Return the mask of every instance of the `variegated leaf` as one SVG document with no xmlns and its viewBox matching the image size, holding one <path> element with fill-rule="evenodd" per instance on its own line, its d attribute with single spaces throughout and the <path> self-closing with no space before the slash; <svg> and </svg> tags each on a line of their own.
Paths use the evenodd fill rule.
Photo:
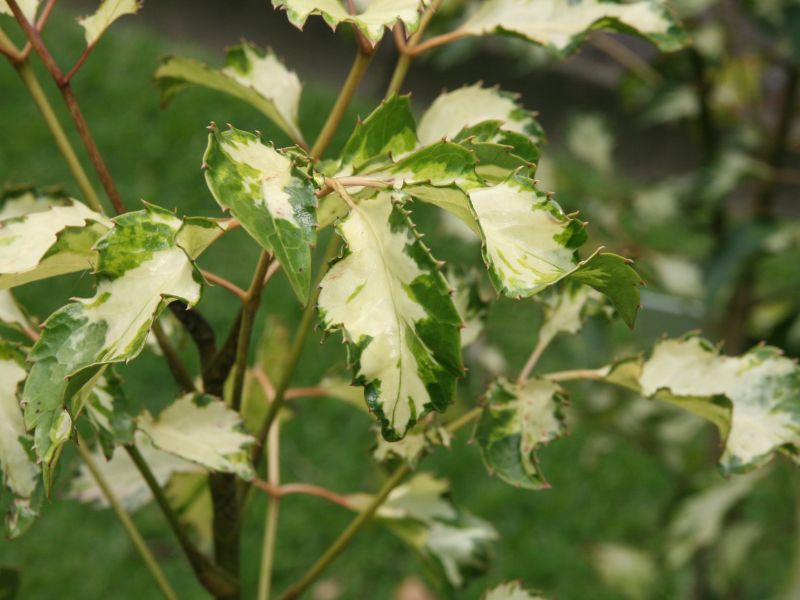
<svg viewBox="0 0 800 600">
<path fill-rule="evenodd" d="M 19 0 L 17 2 L 26 18 L 30 22 L 35 22 L 36 16 L 41 0 Z M 13 15 L 12 11 L 5 0 L 0 0 L 0 14 Z"/>
<path fill-rule="evenodd" d="M 671 401 L 716 423 L 725 442 L 725 448 L 719 463 L 726 473 L 745 471 L 766 463 L 775 451 L 784 451 L 797 460 L 800 449 L 800 370 L 795 361 L 783 356 L 777 348 L 758 346 L 739 357 L 721 356 L 713 346 L 697 336 L 683 339 L 662 341 L 656 345 L 651 358 L 644 363 L 639 380 L 642 394 Z"/>
<path fill-rule="evenodd" d="M 29 327 L 28 320 L 25 314 L 19 306 L 10 291 L 3 288 L 0 292 L 0 325 L 9 327 L 15 330 L 24 330 Z"/>
<path fill-rule="evenodd" d="M 146 505 L 152 498 L 151 492 L 140 472 L 126 451 L 122 447 L 117 447 L 108 461 L 99 449 L 93 453 L 94 461 L 115 495 L 127 511 L 134 511 Z M 138 432 L 135 437 L 135 444 L 159 484 L 164 487 L 174 473 L 195 473 L 202 472 L 202 468 L 193 463 L 153 447 L 149 439 L 145 434 Z M 82 502 L 108 508 L 108 500 L 85 464 L 80 467 L 70 486 L 70 496 Z"/>
<path fill-rule="evenodd" d="M 87 46 L 94 46 L 109 26 L 115 21 L 124 15 L 136 14 L 141 7 L 141 2 L 138 0 L 103 0 L 98 9 L 92 15 L 78 19 L 78 23 L 84 28 Z"/>
<path fill-rule="evenodd" d="M 566 400 L 563 390 L 555 383 L 541 379 L 530 379 L 522 385 L 513 384 L 501 379 L 491 385 L 487 394 L 484 408 L 475 430 L 475 438 L 479 445 L 484 463 L 491 474 L 495 474 L 504 481 L 514 486 L 530 489 L 541 489 L 549 487 L 539 468 L 535 450 L 564 435 L 566 431 L 562 410 Z"/>
<path fill-rule="evenodd" d="M 454 303 L 462 320 L 464 326 L 461 332 L 461 344 L 463 348 L 473 343 L 483 331 L 488 314 L 489 306 L 489 300 L 481 286 L 480 274 L 474 270 L 465 273 L 449 270 L 446 277 L 451 287 L 455 291 L 453 297 Z"/>
<path fill-rule="evenodd" d="M 127 213 L 116 218 L 114 228 L 96 243 L 98 288 L 94 297 L 75 301 L 59 309 L 46 320 L 41 337 L 28 358 L 34 363 L 23 391 L 25 426 L 34 430 L 36 455 L 43 461 L 46 485 L 50 482 L 51 468 L 58 456 L 62 445 L 71 436 L 72 424 L 68 401 L 85 388 L 94 384 L 107 364 L 131 360 L 142 351 L 150 328 L 160 312 L 173 300 L 180 299 L 191 306 L 200 299 L 201 279 L 191 260 L 223 231 L 216 223 L 207 219 L 194 219 L 185 223 L 168 211 L 149 205 L 142 211 Z"/>
<path fill-rule="evenodd" d="M 560 333 L 576 334 L 580 330 L 587 317 L 603 312 L 604 308 L 603 298 L 597 291 L 582 285 L 568 283 L 560 289 L 545 296 L 540 297 L 545 307 L 543 323 L 539 331 L 539 343 L 546 345 Z"/>
<path fill-rule="evenodd" d="M 418 29 L 420 14 L 426 3 L 425 0 L 358 0 L 354 3 L 357 9 L 355 14 L 350 13 L 347 2 L 342 0 L 271 0 L 274 7 L 284 9 L 291 23 L 301 29 L 310 15 L 320 15 L 331 28 L 336 29 L 340 23 L 352 23 L 374 46 L 383 36 L 385 28 L 391 28 L 398 22 L 402 22 L 408 34 L 412 34 Z"/>
<path fill-rule="evenodd" d="M 98 440 L 105 456 L 110 460 L 117 445 L 133 443 L 136 426 L 135 421 L 131 413 L 119 378 L 112 369 L 107 369 L 94 387 L 89 388 L 83 392 L 81 408 L 85 409 L 87 417 L 96 431 Z"/>
<path fill-rule="evenodd" d="M 639 292 L 640 278 L 630 265 L 630 261 L 614 254 L 596 253 L 587 260 L 579 261 L 576 249 L 587 240 L 587 234 L 581 222 L 566 215 L 550 197 L 538 191 L 531 180 L 519 176 L 513 176 L 503 183 L 490 187 L 477 187 L 469 191 L 470 203 L 480 227 L 483 244 L 482 252 L 492 281 L 498 291 L 511 297 L 525 297 L 533 295 L 569 276 L 593 287 L 607 296 L 627 325 L 632 326 L 639 308 Z"/>
<path fill-rule="evenodd" d="M 93 249 L 95 243 L 112 225 L 111 221 L 77 201 L 58 197 L 28 193 L 11 198 L 6 197 L 0 214 L 3 218 L 0 222 L 0 289 L 13 287 L 37 280 L 71 272 L 90 269 L 96 261 L 96 254 Z"/>
<path fill-rule="evenodd" d="M 168 103 L 180 90 L 190 85 L 198 85 L 222 92 L 246 102 L 256 108 L 279 127 L 295 142 L 303 144 L 303 137 L 299 128 L 298 115 L 302 84 L 295 73 L 287 69 L 271 50 L 264 51 L 252 44 L 245 43 L 228 49 L 224 69 L 216 69 L 195 60 L 177 57 L 168 57 L 156 71 L 155 78 L 164 104 Z"/>
<path fill-rule="evenodd" d="M 229 409 L 221 399 L 202 394 L 187 394 L 172 403 L 155 419 L 146 411 L 137 418 L 138 428 L 147 435 L 154 446 L 161 450 L 201 465 L 213 471 L 232 473 L 249 480 L 254 476 L 249 450 L 256 440 L 244 431 L 244 425 L 238 413 Z"/>
<path fill-rule="evenodd" d="M 450 446 L 450 435 L 444 428 L 431 426 L 429 424 L 423 423 L 411 430 L 403 439 L 396 441 L 386 441 L 380 433 L 376 437 L 376 446 L 373 451 L 373 458 L 380 463 L 389 463 L 395 460 L 404 462 L 414 469 L 421 457 L 435 446 Z"/>
<path fill-rule="evenodd" d="M 273 252 L 280 263 L 300 301 L 305 304 L 308 298 L 311 278 L 311 249 L 316 241 L 316 198 L 311 181 L 298 167 L 293 156 L 261 142 L 257 136 L 237 129 L 220 132 L 215 129 L 211 133 L 204 159 L 206 166 L 206 181 L 219 206 L 228 210 L 238 219 L 244 229 L 267 251 Z"/>
<path fill-rule="evenodd" d="M 471 135 L 479 135 L 482 141 L 496 141 L 503 144 L 499 131 L 522 134 L 535 144 L 544 141 L 543 130 L 535 118 L 535 114 L 524 109 L 518 101 L 518 96 L 495 88 L 486 88 L 479 83 L 471 86 L 466 86 L 452 92 L 442 93 L 431 105 L 421 118 L 417 132 L 420 142 L 425 145 L 431 144 L 444 138 L 451 139 L 456 138 L 465 131 L 471 131 Z M 492 133 L 491 138 L 487 137 L 485 131 L 475 130 L 476 126 L 487 122 L 499 124 Z"/>
<path fill-rule="evenodd" d="M 419 554 L 429 573 L 433 574 L 449 595 L 465 586 L 470 578 L 480 574 L 487 569 L 490 558 L 490 543 L 498 538 L 498 534 L 490 524 L 457 508 L 447 497 L 449 486 L 447 482 L 422 473 L 392 491 L 387 500 L 377 511 L 378 520 L 404 541 Z"/>
<path fill-rule="evenodd" d="M 659 0 L 643 0 L 627 3 L 622 3 L 599 0 L 487 0 L 456 30 L 464 35 L 478 36 L 505 33 L 521 37 L 545 47 L 558 55 L 566 55 L 576 50 L 592 29 L 602 29 L 635 33 L 650 40 L 664 51 L 676 51 L 688 44 L 688 37 L 663 2 Z"/>
<path fill-rule="evenodd" d="M 512 582 L 504 583 L 489 590 L 484 595 L 482 600 L 546 600 L 543 596 L 537 594 L 523 589 L 522 584 L 517 580 Z"/>
<path fill-rule="evenodd" d="M 377 197 L 361 201 L 336 228 L 348 246 L 347 254 L 333 265 L 322 281 L 319 305 L 321 317 L 328 330 L 341 329 L 347 341 L 356 384 L 364 386 L 367 403 L 380 421 L 384 437 L 389 440 L 400 439 L 416 421 L 431 410 L 443 411 L 452 400 L 456 381 L 462 370 L 459 337 L 460 319 L 437 263 L 419 240 L 407 215 L 394 203 L 389 193 L 381 193 Z"/>
<path fill-rule="evenodd" d="M 751 473 L 718 483 L 689 497 L 680 504 L 667 529 L 667 549 L 666 556 L 668 564 L 673 568 L 678 568 L 686 564 L 697 551 L 714 543 L 722 532 L 725 518 L 728 512 L 753 490 L 767 470 Z"/>
<path fill-rule="evenodd" d="M 189 473 L 177 472 L 172 475 L 164 489 L 167 498 L 183 524 L 191 531 L 200 550 L 212 554 L 213 550 L 213 504 L 207 473 Z"/>
<path fill-rule="evenodd" d="M 39 470 L 34 462 L 32 454 L 32 441 L 26 432 L 24 424 L 18 389 L 27 374 L 25 366 L 25 355 L 13 345 L 0 339 L 0 467 L 2 471 L 3 486 L 10 490 L 13 496 L 6 518 L 6 532 L 11 537 L 16 537 L 28 527 L 37 514 L 35 495 L 39 479 Z"/>
</svg>

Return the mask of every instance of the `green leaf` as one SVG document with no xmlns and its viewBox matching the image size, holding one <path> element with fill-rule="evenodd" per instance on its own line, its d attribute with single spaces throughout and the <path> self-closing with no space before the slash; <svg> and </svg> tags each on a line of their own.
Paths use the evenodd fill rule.
<svg viewBox="0 0 800 600">
<path fill-rule="evenodd" d="M 566 400 L 563 390 L 555 383 L 541 379 L 531 379 L 521 386 L 502 379 L 493 383 L 488 390 L 484 408 L 475 430 L 475 438 L 479 445 L 484 463 L 488 471 L 513 486 L 536 490 L 550 487 L 539 469 L 536 449 L 564 435 L 566 431 L 562 410 Z"/>
<path fill-rule="evenodd" d="M 523 589 L 522 584 L 518 581 L 504 583 L 489 590 L 484 595 L 482 600 L 546 600 L 543 596 L 537 594 Z"/>
<path fill-rule="evenodd" d="M 403 155 L 414 150 L 417 145 L 416 126 L 410 103 L 409 96 L 395 96 L 381 103 L 363 122 L 359 122 L 347 142 L 341 156 L 342 165 L 352 165 L 353 169 L 357 170 L 368 161 L 386 157 Z"/>
<path fill-rule="evenodd" d="M 429 410 L 443 411 L 452 400 L 457 379 L 462 373 L 459 330 L 461 322 L 438 264 L 419 240 L 407 215 L 394 203 L 389 193 L 380 193 L 377 197 L 362 201 L 337 226 L 337 231 L 347 243 L 348 251 L 328 272 L 322 282 L 319 303 L 320 316 L 328 330 L 341 329 L 347 342 L 356 384 L 364 386 L 367 403 L 380 421 L 384 437 L 389 440 L 400 439 Z"/>
<path fill-rule="evenodd" d="M 250 479 L 255 476 L 250 460 L 250 448 L 256 440 L 244 431 L 243 423 L 238 413 L 229 409 L 224 402 L 212 396 L 201 394 L 187 394 L 172 403 L 155 419 L 146 411 L 136 419 L 139 429 L 148 436 L 156 448 L 201 465 L 213 471 L 235 474 L 244 479 Z"/>
<path fill-rule="evenodd" d="M 638 34 L 654 43 L 663 51 L 673 51 L 684 47 L 690 39 L 663 3 L 658 0 L 644 0 L 628 3 L 609 2 L 601 0 L 486 0 L 456 31 L 465 35 L 478 36 L 497 34 L 511 34 L 545 47 L 560 56 L 568 55 L 577 49 L 591 30 L 600 29 Z"/>
<path fill-rule="evenodd" d="M 25 367 L 25 355 L 14 345 L 0 339 L 0 467 L 2 471 L 4 487 L 11 491 L 13 498 L 6 520 L 6 532 L 11 537 L 17 537 L 29 526 L 37 514 L 35 495 L 39 478 L 39 470 L 32 458 L 32 441 L 28 435 L 24 424 L 18 389 L 27 374 Z"/>
<path fill-rule="evenodd" d="M 222 92 L 250 104 L 272 121 L 296 143 L 305 143 L 299 127 L 299 102 L 303 86 L 295 73 L 287 69 L 271 50 L 264 51 L 252 44 L 244 43 L 228 49 L 224 69 L 216 69 L 195 60 L 177 57 L 169 57 L 165 59 L 155 73 L 155 79 L 161 94 L 162 103 L 167 104 L 181 90 L 190 85 L 197 85 Z"/>
<path fill-rule="evenodd" d="M 431 105 L 421 118 L 417 132 L 420 142 L 425 145 L 432 144 L 444 138 L 451 139 L 462 139 L 469 136 L 478 136 L 479 141 L 495 141 L 503 144 L 502 132 L 509 132 L 522 134 L 532 142 L 538 144 L 544 140 L 544 134 L 533 113 L 525 110 L 518 101 L 518 96 L 495 88 L 485 88 L 479 83 L 471 86 L 466 86 L 452 92 L 442 93 Z M 486 122 L 493 123 L 491 132 L 486 132 Z M 482 130 L 475 126 L 482 126 Z"/>
<path fill-rule="evenodd" d="M 618 255 L 609 253 L 596 253 L 587 260 L 580 263 L 580 267 L 570 277 L 592 287 L 607 297 L 625 323 L 632 328 L 635 322 L 640 305 L 640 292 L 639 288 L 642 284 L 641 278 L 635 270 L 631 267 L 632 261 Z"/>
<path fill-rule="evenodd" d="M 3 219 L 0 223 L 0 289 L 13 287 L 34 281 L 58 275 L 92 268 L 96 262 L 95 243 L 112 225 L 111 221 L 77 201 L 50 196 L 24 194 L 13 198 L 6 198 L 2 208 Z"/>
<path fill-rule="evenodd" d="M 18 0 L 18 4 L 26 18 L 30 23 L 35 21 L 37 12 L 40 4 L 40 0 Z M 14 16 L 5 0 L 0 0 L 0 14 Z"/>
<path fill-rule="evenodd" d="M 176 298 L 192 306 L 200 299 L 201 279 L 193 264 L 194 255 L 187 254 L 181 242 L 198 252 L 223 231 L 211 220 L 183 222 L 168 211 L 149 205 L 142 211 L 127 213 L 116 218 L 114 228 L 96 243 L 98 288 L 93 298 L 80 299 L 61 308 L 47 319 L 40 338 L 29 355 L 33 365 L 23 391 L 25 424 L 28 429 L 34 429 L 36 456 L 42 460 L 46 486 L 50 483 L 53 465 L 57 459 L 62 445 L 71 436 L 73 415 L 69 414 L 67 402 L 81 390 L 93 386 L 106 364 L 132 360 L 141 352 L 152 324 L 163 309 Z"/>
<path fill-rule="evenodd" d="M 286 10 L 289 21 L 301 30 L 310 15 L 320 15 L 331 28 L 336 29 L 340 23 L 352 23 L 374 46 L 383 36 L 385 28 L 391 28 L 398 22 L 402 22 L 409 36 L 418 29 L 420 14 L 425 4 L 424 0 L 368 0 L 356 3 L 360 11 L 353 15 L 348 11 L 347 2 L 336 0 L 272 0 L 272 6 Z"/>
<path fill-rule="evenodd" d="M 681 503 L 671 521 L 667 531 L 667 549 L 666 556 L 668 564 L 674 569 L 686 564 L 698 550 L 714 543 L 723 531 L 725 517 L 744 497 L 751 493 L 766 471 L 759 471 L 720 482 L 708 488 L 690 496 Z"/>
<path fill-rule="evenodd" d="M 115 495 L 120 501 L 127 511 L 134 511 L 148 504 L 152 499 L 151 491 L 138 469 L 124 448 L 117 447 L 108 461 L 100 450 L 92 452 L 95 463 Z M 163 487 L 175 473 L 195 473 L 203 470 L 200 466 L 171 454 L 154 448 L 146 435 L 138 431 L 135 442 L 138 450 L 150 468 L 157 482 Z M 72 480 L 69 495 L 78 501 L 104 508 L 108 507 L 108 501 L 91 473 L 85 464 L 81 464 L 76 477 Z"/>
<path fill-rule="evenodd" d="M 650 359 L 645 362 L 639 379 L 643 395 L 663 398 L 714 422 L 719 428 L 725 444 L 720 463 L 724 473 L 745 471 L 767 463 L 775 451 L 784 451 L 795 459 L 800 452 L 800 369 L 794 361 L 782 355 L 779 349 L 759 345 L 739 357 L 721 356 L 715 348 L 701 338 L 689 337 L 684 339 L 663 341 L 657 344 Z"/>
<path fill-rule="evenodd" d="M 89 47 L 94 46 L 109 26 L 116 20 L 125 15 L 136 14 L 142 6 L 140 0 L 103 0 L 100 6 L 92 15 L 78 19 L 78 23 L 84 28 L 86 42 Z"/>
<path fill-rule="evenodd" d="M 450 593 L 463 588 L 469 579 L 482 573 L 487 569 L 490 556 L 490 543 L 499 536 L 490 524 L 458 509 L 448 498 L 448 483 L 424 472 L 413 477 L 409 482 L 394 489 L 376 514 L 377 520 L 400 538 L 419 554 L 427 571 Z M 354 506 L 365 504 L 370 500 L 370 496 L 352 497 Z"/>
<path fill-rule="evenodd" d="M 209 137 L 209 143 L 204 158 L 206 165 L 206 182 L 219 205 L 233 214 L 249 234 L 266 250 L 275 254 L 301 303 L 307 303 L 311 279 L 311 248 L 316 242 L 316 198 L 311 181 L 299 168 L 294 157 L 261 142 L 257 136 L 234 128 L 222 133 L 213 128 Z"/>
</svg>

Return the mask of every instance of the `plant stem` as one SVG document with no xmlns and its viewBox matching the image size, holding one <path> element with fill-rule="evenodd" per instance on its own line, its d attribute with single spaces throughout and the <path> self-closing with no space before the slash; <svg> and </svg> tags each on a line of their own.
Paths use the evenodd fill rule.
<svg viewBox="0 0 800 600">
<path fill-rule="evenodd" d="M 520 373 L 516 381 L 517 385 L 522 385 L 527 380 L 542 354 L 549 344 L 553 337 L 544 337 L 540 336 L 533 350 Z"/>
<path fill-rule="evenodd" d="M 363 49 L 359 49 L 350 71 L 337 99 L 319 136 L 315 142 L 309 154 L 314 159 L 319 159 L 331 142 L 361 81 L 374 55 L 374 51 L 366 54 Z"/>
<path fill-rule="evenodd" d="M 271 587 L 273 565 L 274 561 L 280 502 L 281 495 L 271 495 L 268 500 L 265 530 L 263 541 L 262 558 L 257 600 L 269 600 Z M 268 444 L 268 482 L 270 486 L 276 487 L 280 486 L 280 465 L 279 455 L 280 437 L 280 423 L 276 423 L 275 427 L 270 430 Z"/>
<path fill-rule="evenodd" d="M 152 328 L 154 334 L 171 373 L 176 382 L 184 393 L 196 391 L 194 383 L 191 376 L 176 351 L 168 337 L 159 323 L 155 322 Z"/>
<path fill-rule="evenodd" d="M 651 64 L 614 37 L 596 29 L 591 36 L 591 41 L 597 48 L 610 57 L 626 69 L 632 72 L 644 82 L 651 86 L 658 84 L 663 79 L 658 72 Z"/>
<path fill-rule="evenodd" d="M 207 281 L 212 284 L 217 285 L 236 296 L 244 302 L 247 298 L 247 292 L 232 282 L 210 271 L 202 270 L 202 274 Z"/>
<path fill-rule="evenodd" d="M 599 369 L 580 369 L 563 371 L 550 373 L 544 376 L 548 380 L 557 382 L 559 381 L 584 380 L 603 380 L 607 374 L 607 368 L 601 368 Z"/>
<path fill-rule="evenodd" d="M 42 60 L 59 89 L 71 115 L 77 131 L 85 146 L 90 159 L 109 198 L 118 215 L 127 211 L 94 139 L 69 83 L 65 78 L 35 27 L 28 21 L 22 12 L 16 0 L 7 0 L 8 5 L 35 50 Z"/>
<path fill-rule="evenodd" d="M 88 205 L 98 212 L 103 212 L 102 206 L 96 193 L 53 109 L 37 77 L 27 61 L 11 63 L 26 88 L 42 117 L 78 186 Z M 0 47 L 6 47 L 15 51 L 13 44 L 0 29 Z"/>
<path fill-rule="evenodd" d="M 424 32 L 438 9 L 442 0 L 434 0 L 428 8 L 421 18 L 419 27 L 415 33 L 404 46 L 397 45 L 400 55 L 385 95 L 388 98 L 393 95 L 399 93 L 414 57 L 420 46 L 420 41 Z"/>
<path fill-rule="evenodd" d="M 163 490 L 136 446 L 131 444 L 124 447 L 144 479 L 189 561 L 192 568 L 198 579 L 209 592 L 217 598 L 226 598 L 238 593 L 238 582 L 228 574 L 222 571 L 201 553 L 190 540 L 184 528 L 169 502 Z"/>
<path fill-rule="evenodd" d="M 276 496 L 282 498 L 286 496 L 299 494 L 313 496 L 321 498 L 338 505 L 352 510 L 353 506 L 347 497 L 322 487 L 311 484 L 298 483 L 282 485 L 275 485 L 266 481 L 257 479 L 252 481 L 254 486 L 271 496 Z"/>
<path fill-rule="evenodd" d="M 292 586 L 281 596 L 281 600 L 291 600 L 299 597 L 319 576 L 345 549 L 349 543 L 356 535 L 371 519 L 395 487 L 399 485 L 412 468 L 405 464 L 396 469 L 369 503 L 348 526 L 309 570 Z M 478 418 L 482 411 L 482 407 L 475 407 L 450 423 L 446 426 L 447 432 L 454 433 Z"/>
<path fill-rule="evenodd" d="M 249 289 L 244 302 L 237 346 L 236 358 L 233 368 L 233 388 L 231 398 L 232 409 L 238 412 L 241 407 L 242 396 L 247 365 L 247 361 L 254 322 L 254 318 L 260 304 L 264 286 L 265 276 L 272 259 L 271 255 L 265 251 L 262 251 Z"/>
<path fill-rule="evenodd" d="M 336 233 L 332 232 L 330 240 L 326 249 L 315 285 L 304 311 L 287 360 L 285 369 L 276 387 L 274 399 L 270 404 L 253 450 L 252 461 L 257 466 L 263 453 L 263 445 L 267 438 L 270 428 L 285 400 L 285 396 L 300 360 L 306 339 L 311 330 L 314 320 L 316 304 L 320 292 L 319 284 L 327 272 L 329 263 L 338 250 L 340 239 Z"/>
<path fill-rule="evenodd" d="M 91 473 L 120 523 L 125 530 L 132 543 L 137 550 L 163 596 L 168 600 L 177 600 L 177 596 L 147 545 L 133 522 L 114 493 L 105 477 L 96 464 L 90 452 L 82 440 L 78 439 L 75 445 L 82 459 Z"/>
<path fill-rule="evenodd" d="M 281 596 L 281 600 L 291 600 L 299 597 L 317 578 L 344 550 L 350 542 L 357 534 L 370 520 L 392 491 L 410 471 L 410 467 L 402 464 L 390 477 L 370 502 L 356 517 L 317 561 L 302 577 Z"/>
</svg>

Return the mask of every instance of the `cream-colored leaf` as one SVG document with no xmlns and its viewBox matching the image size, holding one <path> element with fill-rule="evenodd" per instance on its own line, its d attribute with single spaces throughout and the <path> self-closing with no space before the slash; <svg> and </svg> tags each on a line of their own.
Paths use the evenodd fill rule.
<svg viewBox="0 0 800 600">
<path fill-rule="evenodd" d="M 523 588 L 520 582 L 516 581 L 501 584 L 487 591 L 482 600 L 546 600 L 543 596 L 528 591 Z"/>
<path fill-rule="evenodd" d="M 19 400 L 18 387 L 27 375 L 24 365 L 24 356 L 8 343 L 0 340 L 0 467 L 2 467 L 4 484 L 19 498 L 28 498 L 34 493 L 39 472 L 29 455 L 30 448 L 24 447 L 23 440 L 30 442 L 26 432 Z"/>
<path fill-rule="evenodd" d="M 319 310 L 327 329 L 342 329 L 348 342 L 354 371 L 354 383 L 364 386 L 368 405 L 380 420 L 384 437 L 390 440 L 401 438 L 414 423 L 430 410 L 443 411 L 452 400 L 455 382 L 461 371 L 459 336 L 460 319 L 450 296 L 447 284 L 436 263 L 418 239 L 407 217 L 386 192 L 360 202 L 338 226 L 337 230 L 347 243 L 348 253 L 331 267 L 320 285 Z"/>
<path fill-rule="evenodd" d="M 29 22 L 35 22 L 36 16 L 41 0 L 18 0 L 17 2 L 23 14 Z M 13 15 L 12 11 L 5 0 L 0 0 L 0 14 Z"/>
<path fill-rule="evenodd" d="M 109 26 L 115 21 L 123 16 L 131 14 L 136 14 L 141 6 L 140 0 L 103 0 L 100 6 L 92 15 L 78 19 L 78 23 L 84 28 L 87 46 L 94 46 Z"/>
<path fill-rule="evenodd" d="M 213 471 L 233 473 L 245 479 L 252 479 L 254 473 L 250 460 L 250 448 L 256 440 L 244 432 L 242 418 L 217 398 L 200 394 L 186 394 L 170 405 L 155 420 L 147 411 L 138 418 L 139 429 L 147 435 L 156 448 L 197 463 Z"/>
<path fill-rule="evenodd" d="M 659 575 L 657 565 L 653 557 L 644 551 L 630 546 L 616 543 L 605 543 L 594 545 L 590 550 L 590 559 L 593 566 L 606 586 L 626 600 L 645 600 L 651 597 L 652 590 L 657 588 Z"/>
<path fill-rule="evenodd" d="M 19 307 L 10 291 L 3 288 L 0 292 L 0 323 L 6 324 L 18 328 L 24 328 L 28 327 L 28 321 L 25 315 Z"/>
</svg>

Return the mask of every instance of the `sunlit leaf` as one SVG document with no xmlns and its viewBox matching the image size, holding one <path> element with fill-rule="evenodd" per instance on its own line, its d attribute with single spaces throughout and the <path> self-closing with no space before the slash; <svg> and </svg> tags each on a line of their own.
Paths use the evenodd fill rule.
<svg viewBox="0 0 800 600">
<path fill-rule="evenodd" d="M 187 394 L 172 403 L 155 419 L 146 411 L 137 418 L 138 428 L 147 435 L 156 448 L 184 459 L 195 462 L 213 471 L 232 473 L 249 480 L 254 474 L 250 459 L 250 447 L 256 442 L 253 437 L 245 433 L 241 417 L 226 406 L 224 402 L 215 397 L 201 394 Z"/>
<path fill-rule="evenodd" d="M 6 197 L 2 207 L 3 219 L 0 223 L 0 288 L 7 288 L 58 275 L 92 268 L 97 259 L 92 245 L 111 228 L 111 221 L 77 201 L 53 196 L 25 194 L 17 197 Z"/>
<path fill-rule="evenodd" d="M 92 15 L 78 19 L 78 23 L 84 28 L 87 46 L 94 46 L 109 26 L 115 21 L 124 15 L 136 14 L 141 7 L 141 2 L 138 0 L 103 0 L 98 9 Z"/>
<path fill-rule="evenodd" d="M 29 357 L 33 364 L 23 392 L 25 423 L 28 429 L 34 429 L 36 456 L 42 460 L 46 485 L 50 480 L 50 469 L 60 453 L 61 446 L 71 436 L 72 424 L 68 401 L 85 387 L 93 385 L 107 364 L 131 360 L 142 351 L 150 328 L 160 312 L 173 300 L 180 299 L 191 306 L 200 299 L 201 279 L 192 262 L 195 255 L 187 254 L 186 247 L 198 252 L 223 232 L 212 220 L 195 220 L 185 223 L 168 211 L 149 205 L 142 211 L 127 213 L 116 218 L 114 228 L 96 243 L 98 254 L 96 273 L 99 285 L 93 298 L 76 300 L 53 313 L 46 321 L 40 338 Z"/>
<path fill-rule="evenodd" d="M 541 379 L 531 379 L 520 386 L 501 379 L 491 385 L 487 394 L 483 411 L 475 430 L 475 438 L 479 445 L 484 463 L 491 474 L 495 474 L 510 485 L 531 489 L 541 489 L 549 487 L 539 467 L 536 449 L 564 435 L 566 431 L 562 410 L 566 400 L 563 390 L 555 383 Z"/>
<path fill-rule="evenodd" d="M 635 33 L 650 40 L 665 52 L 677 50 L 687 45 L 688 37 L 664 4 L 658 0 L 644 0 L 628 3 L 621 3 L 599 0 L 487 0 L 456 30 L 466 35 L 480 36 L 501 33 L 513 34 L 545 47 L 560 55 L 566 55 L 578 48 L 592 29 L 600 29 Z"/>
<path fill-rule="evenodd" d="M 155 79 L 161 93 L 162 102 L 166 104 L 182 89 L 193 84 L 222 92 L 248 103 L 260 111 L 277 125 L 295 142 L 304 142 L 298 123 L 299 102 L 303 86 L 294 72 L 287 69 L 271 50 L 264 51 L 248 42 L 228 49 L 224 68 L 216 69 L 198 61 L 179 57 L 170 57 L 164 60 L 155 73 Z"/>
<path fill-rule="evenodd" d="M 300 301 L 305 304 L 308 297 L 311 279 L 311 249 L 316 241 L 316 198 L 311 181 L 298 167 L 293 157 L 263 142 L 255 135 L 235 129 L 220 132 L 215 129 L 211 132 L 204 159 L 207 166 L 206 180 L 210 190 L 221 207 L 231 211 L 248 233 L 266 250 L 275 254 Z"/>
<path fill-rule="evenodd" d="M 408 34 L 414 34 L 419 24 L 420 14 L 425 4 L 425 0 L 361 0 L 355 3 L 358 10 L 354 15 L 349 12 L 347 2 L 342 0 L 271 0 L 274 7 L 284 9 L 291 23 L 301 29 L 310 15 L 320 15 L 331 28 L 336 29 L 340 23 L 352 23 L 374 46 L 383 36 L 385 28 L 391 28 L 396 22 L 402 22 Z"/>
<path fill-rule="evenodd" d="M 348 216 L 338 224 L 337 230 L 347 244 L 348 252 L 332 266 L 321 283 L 319 311 L 327 329 L 342 329 L 347 342 L 356 384 L 364 386 L 367 403 L 380 421 L 384 437 L 390 440 L 401 438 L 415 422 L 430 410 L 443 411 L 452 400 L 456 381 L 461 373 L 459 330 L 461 322 L 438 265 L 416 235 L 411 222 L 387 192 L 356 205 Z"/>
<path fill-rule="evenodd" d="M 28 527 L 37 514 L 34 497 L 39 479 L 39 470 L 34 462 L 32 454 L 32 440 L 27 434 L 24 424 L 18 389 L 27 374 L 25 367 L 25 355 L 14 346 L 4 340 L 0 340 L 0 467 L 2 471 L 3 485 L 11 491 L 13 497 L 6 519 L 6 532 L 11 537 L 16 537 Z"/>
</svg>

